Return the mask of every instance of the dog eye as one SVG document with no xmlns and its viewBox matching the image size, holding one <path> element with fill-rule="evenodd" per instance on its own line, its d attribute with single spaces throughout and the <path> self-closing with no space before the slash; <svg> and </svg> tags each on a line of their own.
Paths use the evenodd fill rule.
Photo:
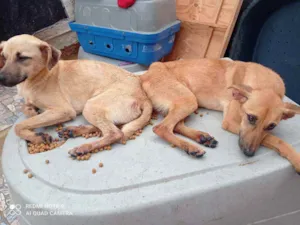
<svg viewBox="0 0 300 225">
<path fill-rule="evenodd" d="M 253 115 L 247 114 L 247 117 L 250 124 L 254 125 L 256 123 L 257 119 L 257 117 Z"/>
<path fill-rule="evenodd" d="M 275 123 L 271 123 L 266 129 L 267 130 L 273 130 L 276 126 L 276 124 Z"/>
<path fill-rule="evenodd" d="M 31 57 L 25 56 L 23 56 L 19 53 L 17 53 L 17 60 L 21 62 L 27 60 L 27 59 L 31 59 Z"/>
<path fill-rule="evenodd" d="M 31 59 L 31 57 L 23 56 L 19 56 L 18 59 L 18 61 L 24 61 L 28 59 Z"/>
</svg>

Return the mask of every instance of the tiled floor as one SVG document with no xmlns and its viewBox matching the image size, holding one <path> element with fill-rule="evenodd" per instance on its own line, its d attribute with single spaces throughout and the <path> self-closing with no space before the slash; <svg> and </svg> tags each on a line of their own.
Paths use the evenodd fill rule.
<svg viewBox="0 0 300 225">
<path fill-rule="evenodd" d="M 11 208 L 12 203 L 8 189 L 8 187 L 5 181 L 5 179 L 1 174 L 0 179 L 0 225 L 20 225 L 16 214 Z"/>
<path fill-rule="evenodd" d="M 7 87 L 0 86 L 0 131 L 1 131 L 11 126 L 17 119 L 20 114 L 21 103 L 22 104 L 23 103 L 23 99 L 19 96 L 17 95 L 17 91 L 16 87 L 9 88 Z"/>
<path fill-rule="evenodd" d="M 17 95 L 17 91 L 16 87 L 10 88 L 0 86 L 0 132 L 4 132 L 4 130 L 12 126 L 17 119 L 20 113 L 20 110 L 23 99 Z M 11 212 L 13 212 L 10 207 L 11 205 L 11 200 L 8 189 L 7 185 L 3 176 L 2 175 L 2 167 L 0 170 L 0 225 L 19 225 L 16 215 Z M 4 139 L 5 135 L 1 135 L 1 139 Z M 0 156 L 2 152 L 2 146 L 0 146 L 1 150 L 0 151 Z"/>
</svg>

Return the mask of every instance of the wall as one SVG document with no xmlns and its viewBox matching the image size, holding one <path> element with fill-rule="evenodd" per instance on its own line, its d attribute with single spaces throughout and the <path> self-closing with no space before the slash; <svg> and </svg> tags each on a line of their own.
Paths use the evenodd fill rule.
<svg viewBox="0 0 300 225">
<path fill-rule="evenodd" d="M 0 41 L 5 40 L 15 35 L 24 33 L 33 34 L 40 38 L 53 44 L 57 47 L 61 49 L 74 43 L 77 42 L 76 34 L 72 33 L 69 28 L 68 23 L 74 19 L 74 8 L 75 0 L 1 0 L 0 15 Z"/>
<path fill-rule="evenodd" d="M 77 42 L 77 38 L 76 33 L 72 32 L 71 31 L 68 24 L 69 22 L 74 20 L 74 12 L 75 0 L 61 0 L 62 3 L 65 8 L 66 13 L 68 17 L 67 19 L 64 19 L 58 22 L 51 26 L 39 31 L 35 33 L 36 36 L 54 45 L 58 48 L 61 49 Z"/>
</svg>

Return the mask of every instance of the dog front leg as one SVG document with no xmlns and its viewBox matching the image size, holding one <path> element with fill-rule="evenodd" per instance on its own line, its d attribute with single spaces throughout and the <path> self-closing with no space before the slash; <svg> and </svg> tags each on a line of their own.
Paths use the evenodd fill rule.
<svg viewBox="0 0 300 225">
<path fill-rule="evenodd" d="M 52 137 L 46 134 L 40 133 L 38 134 L 32 131 L 33 129 L 54 125 L 60 123 L 61 123 L 74 119 L 76 116 L 76 112 L 72 109 L 60 109 L 48 110 L 40 114 L 27 119 L 23 121 L 15 126 L 15 131 L 18 136 L 22 138 L 35 144 L 44 143 L 48 143 L 52 141 Z"/>
<path fill-rule="evenodd" d="M 300 153 L 296 152 L 294 148 L 290 145 L 279 138 L 273 135 L 269 134 L 267 134 L 265 138 L 263 140 L 262 145 L 266 147 L 276 151 L 277 152 L 283 157 L 287 159 L 292 165 L 300 176 Z"/>
</svg>

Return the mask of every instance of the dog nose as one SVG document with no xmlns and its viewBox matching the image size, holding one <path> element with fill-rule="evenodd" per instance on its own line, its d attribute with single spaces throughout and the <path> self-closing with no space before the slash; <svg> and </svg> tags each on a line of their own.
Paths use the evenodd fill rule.
<svg viewBox="0 0 300 225">
<path fill-rule="evenodd" d="M 255 155 L 255 151 L 251 149 L 243 149 L 244 154 L 248 157 L 253 157 Z"/>
<path fill-rule="evenodd" d="M 239 146 L 240 148 L 246 156 L 251 157 L 253 157 L 255 155 L 256 149 L 253 147 L 252 146 L 248 147 L 242 139 L 240 136 L 239 141 Z"/>
<path fill-rule="evenodd" d="M 0 74 L 0 82 L 4 81 L 5 79 L 4 75 L 2 74 Z"/>
</svg>

